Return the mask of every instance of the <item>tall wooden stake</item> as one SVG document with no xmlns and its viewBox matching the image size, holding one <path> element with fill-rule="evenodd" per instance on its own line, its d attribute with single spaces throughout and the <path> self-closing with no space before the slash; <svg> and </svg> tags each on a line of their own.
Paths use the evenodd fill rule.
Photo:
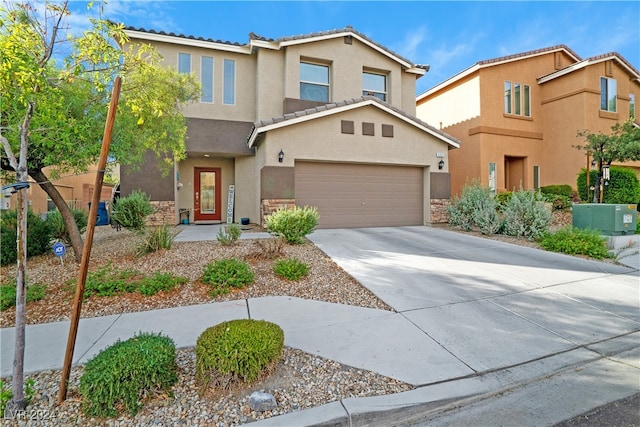
<svg viewBox="0 0 640 427">
<path fill-rule="evenodd" d="M 82 256 L 78 277 L 70 328 L 66 350 L 58 399 L 58 404 L 61 404 L 66 399 L 68 382 L 70 373 L 80 317 L 83 297 L 95 228 L 101 192 L 116 113 L 120 93 L 121 83 L 121 77 L 116 77 L 114 84 L 103 136 L 101 150 L 93 195 L 89 215 L 84 246 Z"/>
</svg>

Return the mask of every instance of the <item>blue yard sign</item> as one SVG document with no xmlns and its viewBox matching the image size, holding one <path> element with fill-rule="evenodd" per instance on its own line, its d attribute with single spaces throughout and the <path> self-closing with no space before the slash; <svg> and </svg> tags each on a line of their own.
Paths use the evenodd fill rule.
<svg viewBox="0 0 640 427">
<path fill-rule="evenodd" d="M 59 242 L 57 242 L 53 244 L 53 252 L 56 256 L 60 257 L 61 263 L 63 262 L 62 257 L 65 255 L 66 251 L 66 247 L 63 243 Z"/>
</svg>

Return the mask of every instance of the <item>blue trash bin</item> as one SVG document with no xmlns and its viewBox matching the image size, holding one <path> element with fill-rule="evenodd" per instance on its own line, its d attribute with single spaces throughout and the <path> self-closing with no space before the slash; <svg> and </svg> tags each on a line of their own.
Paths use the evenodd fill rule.
<svg viewBox="0 0 640 427">
<path fill-rule="evenodd" d="M 108 210 L 107 211 L 107 206 L 105 201 L 100 201 L 98 207 L 98 209 L 96 221 L 96 226 L 106 225 L 110 225 Z M 91 201 L 89 204 L 89 209 L 91 209 Z"/>
</svg>

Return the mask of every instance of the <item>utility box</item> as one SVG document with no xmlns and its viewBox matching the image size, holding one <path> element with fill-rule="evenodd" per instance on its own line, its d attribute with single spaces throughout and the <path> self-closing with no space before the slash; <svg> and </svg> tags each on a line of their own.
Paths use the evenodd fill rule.
<svg viewBox="0 0 640 427">
<path fill-rule="evenodd" d="M 602 234 L 611 236 L 620 235 L 635 234 L 638 212 L 635 204 L 577 204 L 572 206 L 572 225 L 577 228 L 599 230 Z"/>
</svg>

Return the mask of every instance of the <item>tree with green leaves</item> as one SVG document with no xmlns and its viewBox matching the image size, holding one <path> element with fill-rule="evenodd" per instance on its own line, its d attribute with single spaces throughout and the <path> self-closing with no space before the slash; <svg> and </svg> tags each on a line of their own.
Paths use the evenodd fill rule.
<svg viewBox="0 0 640 427">
<path fill-rule="evenodd" d="M 597 204 L 600 199 L 600 189 L 603 178 L 603 166 L 610 167 L 613 162 L 620 162 L 640 160 L 640 127 L 630 120 L 623 123 L 617 123 L 612 126 L 610 134 L 605 134 L 601 132 L 596 133 L 592 133 L 586 130 L 578 132 L 578 137 L 583 137 L 586 141 L 584 145 L 577 145 L 576 148 L 583 150 L 589 153 L 598 166 L 598 174 L 594 193 L 593 202 Z"/>
<path fill-rule="evenodd" d="M 178 74 L 176 70 L 162 66 L 159 54 L 149 46 L 129 44 L 123 26 L 99 19 L 92 19 L 90 28 L 75 38 L 66 31 L 65 22 L 70 13 L 66 2 L 8 3 L 0 7 L 0 141 L 4 151 L 3 168 L 13 171 L 18 193 L 18 265 L 16 281 L 16 335 L 12 385 L 12 398 L 7 404 L 8 412 L 24 409 L 26 402 L 24 394 L 24 375 L 26 270 L 27 180 L 29 176 L 47 193 L 62 215 L 76 258 L 80 262 L 83 250 L 83 241 L 72 211 L 44 171 L 51 170 L 51 180 L 63 173 L 81 173 L 97 161 L 100 154 L 102 133 L 108 109 L 109 88 L 116 76 L 123 77 L 123 85 L 110 155 L 122 164 L 140 164 L 146 151 L 151 150 L 170 160 L 185 158 L 186 122 L 180 111 L 181 105 L 197 98 L 200 89 L 193 75 Z M 57 53 L 64 47 L 70 53 L 59 63 Z"/>
<path fill-rule="evenodd" d="M 110 153 L 121 164 L 138 165 L 143 162 L 145 151 L 152 150 L 171 165 L 185 156 L 186 121 L 181 113 L 182 105 L 198 98 L 199 86 L 193 75 L 180 74 L 174 69 L 162 66 L 162 57 L 150 46 L 129 44 L 123 25 L 97 19 L 91 19 L 91 28 L 78 37 L 63 36 L 66 30 L 63 26 L 69 11 L 66 2 L 60 4 L 46 3 L 47 17 L 41 18 L 30 3 L 19 3 L 0 12 L 0 47 L 2 53 L 0 88 L 0 129 L 6 154 L 17 151 L 21 137 L 26 139 L 28 153 L 15 159 L 25 158 L 28 175 L 46 192 L 61 213 L 78 263 L 81 258 L 83 242 L 70 208 L 51 181 L 65 173 L 83 173 L 98 160 L 111 85 L 116 74 L 124 78 Z M 63 48 L 70 52 L 62 61 L 53 53 Z"/>
</svg>

